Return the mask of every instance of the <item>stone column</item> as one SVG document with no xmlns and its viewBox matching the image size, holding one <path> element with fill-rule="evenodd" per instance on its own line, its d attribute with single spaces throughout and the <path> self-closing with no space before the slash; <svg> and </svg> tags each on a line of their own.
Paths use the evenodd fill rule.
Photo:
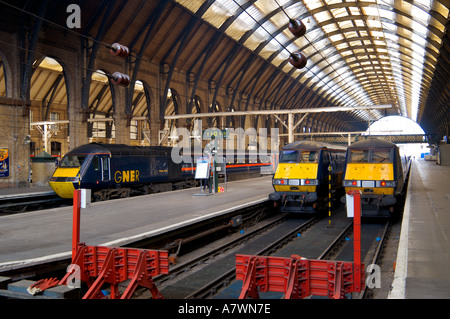
<svg viewBox="0 0 450 319">
<path fill-rule="evenodd" d="M 114 114 L 115 126 L 115 144 L 123 144 L 130 145 L 130 129 L 127 125 L 127 121 L 125 111 L 125 107 L 126 91 L 125 87 L 120 86 L 116 85 L 111 88 L 115 91 L 115 110 Z"/>
</svg>

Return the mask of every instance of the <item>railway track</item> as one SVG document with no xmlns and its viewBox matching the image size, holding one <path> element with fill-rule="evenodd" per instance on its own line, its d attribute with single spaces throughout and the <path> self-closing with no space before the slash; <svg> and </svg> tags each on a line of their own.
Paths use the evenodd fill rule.
<svg viewBox="0 0 450 319">
<path fill-rule="evenodd" d="M 134 247 L 169 250 L 172 261 L 176 263 L 170 266 L 169 275 L 154 277 L 155 284 L 166 299 L 237 298 L 236 289 L 240 283 L 235 281 L 235 254 L 282 256 L 286 257 L 295 254 L 311 259 L 330 259 L 349 261 L 353 260 L 351 240 L 352 234 L 352 224 L 342 211 L 334 213 L 331 219 L 299 218 L 272 214 L 262 204 L 239 215 L 229 216 L 224 220 L 198 226 L 183 233 L 177 232 L 146 242 L 135 243 Z M 41 265 L 40 269 L 27 269 L 16 275 L 16 279 L 32 278 L 36 280 L 56 276 L 61 277 L 70 261 L 66 260 L 53 265 Z M 379 240 L 380 225 L 363 225 L 363 232 L 371 235 L 362 239 L 363 251 L 380 253 L 381 249 L 374 246 L 374 242 L 381 244 L 383 240 Z M 146 288 L 135 292 L 133 299 L 144 299 L 152 297 Z M 363 258 L 366 265 L 377 262 L 377 257 L 367 254 Z M 369 290 L 360 297 L 370 296 Z M 235 227 L 236 221 L 241 227 Z M 387 231 L 383 230 L 383 238 Z M 53 269 L 50 273 L 45 269 Z"/>
<path fill-rule="evenodd" d="M 32 211 L 57 207 L 62 206 L 71 205 L 73 201 L 61 198 L 52 191 L 45 191 L 43 192 L 32 192 L 27 194 L 9 195 L 5 195 L 0 197 L 0 216 L 3 215 L 14 214 Z"/>
<path fill-rule="evenodd" d="M 134 248 L 168 250 L 171 255 L 172 260 L 176 262 L 178 253 L 184 254 L 199 247 L 199 242 L 212 241 L 236 231 L 240 225 L 244 225 L 249 226 L 257 224 L 272 214 L 265 201 L 261 203 L 203 221 L 197 223 L 180 229 L 177 229 L 142 240 L 131 243 L 123 247 Z M 22 279 L 37 280 L 50 277 L 63 277 L 67 267 L 71 262 L 70 258 L 63 258 L 50 262 L 33 265 L 0 272 L 0 276 L 10 277 L 15 281 Z"/>
<path fill-rule="evenodd" d="M 238 297 L 240 283 L 235 281 L 235 254 L 242 254 L 287 256 L 298 254 L 305 258 L 351 261 L 353 260 L 352 231 L 352 222 L 341 213 L 335 215 L 332 221 L 332 227 L 328 227 L 328 220 L 306 219 L 288 219 L 284 216 L 267 221 L 265 226 L 260 226 L 255 230 L 249 230 L 248 235 L 233 239 L 226 243 L 217 245 L 214 249 L 205 248 L 206 252 L 193 257 L 187 256 L 181 259 L 187 259 L 171 269 L 169 276 L 162 276 L 154 280 L 165 298 L 184 299 L 224 298 L 233 299 Z M 362 258 L 366 265 L 377 262 L 384 239 L 387 233 L 388 225 L 373 224 L 363 225 L 362 232 L 368 234 L 363 236 Z M 366 290 L 355 298 L 367 298 L 370 294 L 370 290 Z M 148 298 L 147 292 L 135 294 L 135 298 Z M 310 244 L 315 241 L 315 245 Z"/>
<path fill-rule="evenodd" d="M 271 223 L 252 232 L 244 238 L 239 239 L 240 245 L 235 245 L 236 249 L 232 250 L 227 249 L 222 251 L 221 255 L 215 258 L 218 262 L 209 263 L 208 268 L 213 269 L 223 269 L 216 278 L 216 271 L 210 272 L 206 267 L 201 269 L 201 274 L 211 272 L 208 282 L 204 285 L 184 296 L 178 294 L 179 283 L 170 286 L 162 289 L 162 293 L 166 292 L 168 295 L 177 294 L 173 297 L 178 298 L 182 297 L 188 299 L 203 299 L 215 295 L 220 289 L 228 286 L 235 277 L 235 253 L 252 253 L 260 255 L 269 255 L 295 238 L 299 233 L 304 231 L 310 227 L 316 222 L 315 218 L 308 219 L 297 221 L 288 220 L 284 216 Z M 194 287 L 192 278 L 185 279 L 191 283 L 190 288 Z M 283 232 L 283 236 L 273 235 L 279 231 Z M 229 252 L 224 256 L 226 252 Z"/>
</svg>

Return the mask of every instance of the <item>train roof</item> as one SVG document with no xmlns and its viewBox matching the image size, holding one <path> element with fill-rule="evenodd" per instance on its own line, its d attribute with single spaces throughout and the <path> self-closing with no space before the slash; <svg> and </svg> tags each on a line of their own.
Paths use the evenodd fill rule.
<svg viewBox="0 0 450 319">
<path fill-rule="evenodd" d="M 314 141 L 306 140 L 300 140 L 302 141 L 297 141 L 286 145 L 282 147 L 282 150 L 291 150 L 300 149 L 329 149 L 342 150 L 346 150 L 346 147 L 337 145 L 333 145 Z"/>
<path fill-rule="evenodd" d="M 347 148 L 352 149 L 356 149 L 375 148 L 393 148 L 398 147 L 394 143 L 376 138 L 367 138 L 367 139 L 356 142 L 352 144 Z"/>
<path fill-rule="evenodd" d="M 77 147 L 68 152 L 67 154 L 87 154 L 96 153 L 116 155 L 170 155 L 171 151 L 171 147 L 155 146 L 130 146 L 123 144 L 111 144 L 93 143 L 85 144 Z"/>
</svg>

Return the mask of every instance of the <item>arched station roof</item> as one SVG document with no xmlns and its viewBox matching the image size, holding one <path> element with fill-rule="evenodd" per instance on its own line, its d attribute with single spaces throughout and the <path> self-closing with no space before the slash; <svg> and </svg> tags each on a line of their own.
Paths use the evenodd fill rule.
<svg viewBox="0 0 450 319">
<path fill-rule="evenodd" d="M 349 123 L 348 129 L 363 130 L 367 128 L 367 119 L 376 120 L 387 115 L 405 116 L 419 123 L 428 134 L 449 125 L 449 37 L 448 33 L 450 1 L 446 0 L 357 0 L 172 0 L 168 1 L 128 0 L 78 1 L 81 11 L 81 28 L 67 29 L 66 24 L 67 15 L 61 15 L 72 1 L 20 1 L 4 0 L 0 5 L 21 16 L 23 25 L 32 29 L 41 18 L 44 24 L 51 24 L 80 34 L 90 45 L 120 42 L 131 49 L 135 69 L 141 60 L 150 61 L 159 65 L 168 79 L 173 71 L 182 70 L 187 74 L 187 80 L 194 86 L 200 81 L 206 81 L 211 88 L 224 87 L 230 95 L 229 108 L 235 108 L 234 100 L 239 97 L 260 105 L 260 109 L 279 109 L 392 104 L 393 108 L 386 110 L 361 111 L 357 110 L 347 113 L 322 115 L 324 121 L 337 121 Z M 290 19 L 300 19 L 306 27 L 306 35 L 297 38 L 288 30 Z M 289 61 L 290 54 L 298 50 L 308 59 L 305 68 L 297 69 Z M 136 107 L 135 117 L 145 114 L 145 106 Z M 98 103 L 98 110 L 106 113 L 107 104 Z M 48 68 L 45 72 L 59 72 Z M 241 111 L 248 106 L 240 104 Z M 42 81 L 50 77 L 42 75 Z M 192 102 L 196 90 L 192 90 Z"/>
</svg>

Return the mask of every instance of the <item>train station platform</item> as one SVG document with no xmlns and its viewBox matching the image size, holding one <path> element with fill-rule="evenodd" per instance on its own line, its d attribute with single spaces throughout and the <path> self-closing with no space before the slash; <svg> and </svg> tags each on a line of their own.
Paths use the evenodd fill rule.
<svg viewBox="0 0 450 319">
<path fill-rule="evenodd" d="M 429 161 L 415 160 L 412 164 L 405 206 L 395 272 L 391 290 L 389 295 L 389 299 L 427 299 L 450 298 L 450 166 L 441 166 Z"/>
<path fill-rule="evenodd" d="M 98 245 L 119 247 L 135 241 L 145 239 L 174 229 L 192 224 L 266 201 L 272 189 L 271 176 L 236 181 L 227 183 L 227 191 L 209 196 L 196 196 L 201 193 L 199 187 L 181 190 L 92 203 L 90 207 L 81 210 L 81 222 L 80 241 L 90 245 Z M 69 206 L 14 215 L 0 216 L 0 272 L 9 270 L 67 258 L 71 256 L 72 225 L 73 207 Z"/>
<path fill-rule="evenodd" d="M 17 197 L 25 197 L 32 196 L 38 194 L 54 194 L 54 192 L 50 186 L 31 186 L 33 187 L 23 188 L 6 188 L 0 189 L 0 199 L 3 199 Z"/>
</svg>

